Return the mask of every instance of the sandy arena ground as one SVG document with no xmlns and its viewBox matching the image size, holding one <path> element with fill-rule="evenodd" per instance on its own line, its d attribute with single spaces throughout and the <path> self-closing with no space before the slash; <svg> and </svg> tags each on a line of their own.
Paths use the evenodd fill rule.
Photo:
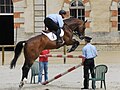
<svg viewBox="0 0 120 90">
<path fill-rule="evenodd" d="M 18 88 L 21 77 L 21 70 L 24 60 L 24 59 L 23 55 L 19 56 L 21 57 L 19 58 L 16 66 L 15 69 L 9 69 L 9 64 L 13 56 L 13 52 L 6 52 L 5 55 L 5 65 L 2 66 L 2 61 L 0 58 L 0 90 L 48 90 L 81 90 L 81 89 L 83 86 L 83 67 L 80 67 L 73 71 L 52 82 L 46 85 L 32 84 L 30 84 L 30 71 L 28 76 L 28 80 L 27 85 L 26 83 L 22 89 Z M 120 76 L 120 69 L 120 51 L 99 51 L 98 54 L 99 54 L 98 56 L 95 60 L 96 65 L 103 64 L 107 65 L 108 67 L 108 71 L 106 75 L 106 80 L 107 90 L 120 90 L 120 79 L 119 74 Z M 81 63 L 81 59 L 75 58 L 77 59 L 67 59 L 66 64 L 63 64 L 63 58 L 49 58 L 49 80 L 58 74 L 59 74 L 80 63 Z M 104 88 L 102 89 L 98 88 L 100 87 L 100 82 L 97 82 L 97 89 L 95 90 L 104 90 Z M 81 55 L 81 52 L 73 52 L 69 54 L 77 55 Z M 59 54 L 62 52 L 51 52 L 51 54 Z M 90 88 L 91 88 L 91 81 L 90 83 Z M 36 76 L 36 80 L 37 82 L 37 78 Z M 1 56 L 1 52 L 0 54 Z"/>
</svg>

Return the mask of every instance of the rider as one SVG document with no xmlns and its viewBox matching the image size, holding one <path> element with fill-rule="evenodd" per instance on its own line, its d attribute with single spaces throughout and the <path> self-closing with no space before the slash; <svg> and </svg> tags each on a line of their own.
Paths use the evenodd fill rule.
<svg viewBox="0 0 120 90">
<path fill-rule="evenodd" d="M 61 10 L 60 9 L 59 14 L 50 14 L 45 18 L 44 23 L 47 28 L 51 31 L 55 31 L 57 38 L 57 44 L 60 43 L 62 43 L 62 40 L 60 36 L 61 30 L 62 29 L 64 24 L 63 19 L 65 18 L 66 12 L 65 10 Z"/>
</svg>

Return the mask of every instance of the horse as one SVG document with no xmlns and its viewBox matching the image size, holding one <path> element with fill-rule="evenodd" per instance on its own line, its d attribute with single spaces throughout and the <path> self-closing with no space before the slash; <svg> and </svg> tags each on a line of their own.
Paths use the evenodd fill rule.
<svg viewBox="0 0 120 90">
<path fill-rule="evenodd" d="M 19 87 L 23 87 L 23 84 L 24 86 L 26 80 L 27 80 L 29 69 L 30 71 L 30 68 L 36 59 L 38 58 L 41 51 L 47 49 L 57 49 L 65 45 L 72 45 L 72 47 L 67 51 L 69 52 L 74 51 L 77 47 L 79 45 L 79 41 L 78 41 L 74 39 L 73 38 L 74 33 L 76 35 L 82 40 L 85 35 L 85 28 L 86 30 L 85 23 L 88 21 L 83 21 L 79 19 L 75 18 L 64 19 L 64 24 L 63 28 L 64 32 L 63 38 L 64 42 L 63 44 L 59 45 L 56 44 L 56 41 L 51 41 L 46 35 L 42 34 L 35 36 L 25 41 L 19 41 L 16 45 L 14 52 L 14 57 L 11 62 L 10 67 L 11 69 L 16 66 L 16 64 L 17 60 L 20 55 L 23 48 L 25 49 L 23 50 L 25 61 L 24 60 L 24 65 L 22 67 L 22 77 Z"/>
</svg>

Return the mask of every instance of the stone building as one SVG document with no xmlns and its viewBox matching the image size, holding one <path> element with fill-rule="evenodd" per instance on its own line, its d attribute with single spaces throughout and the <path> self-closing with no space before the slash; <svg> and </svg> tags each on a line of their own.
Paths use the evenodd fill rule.
<svg viewBox="0 0 120 90">
<path fill-rule="evenodd" d="M 13 12 L 9 12 L 11 13 L 9 14 L 14 16 L 14 42 L 17 42 L 21 40 L 25 40 L 28 39 L 33 36 L 40 34 L 41 30 L 43 30 L 45 29 L 43 21 L 46 15 L 52 13 L 58 13 L 59 10 L 62 9 L 66 10 L 68 14 L 68 17 L 72 17 L 71 16 L 84 20 L 88 20 L 88 22 L 86 24 L 86 35 L 94 37 L 93 38 L 93 42 L 98 43 L 120 43 L 120 2 L 119 2 L 120 0 L 83 0 L 10 0 L 13 4 L 12 3 L 13 8 Z M 2 0 L 5 2 L 0 2 L 0 6 L 1 8 L 3 4 L 5 4 L 7 0 Z M 0 15 L 2 15 L 2 13 L 9 15 L 8 13 L 0 11 L 1 14 Z"/>
</svg>

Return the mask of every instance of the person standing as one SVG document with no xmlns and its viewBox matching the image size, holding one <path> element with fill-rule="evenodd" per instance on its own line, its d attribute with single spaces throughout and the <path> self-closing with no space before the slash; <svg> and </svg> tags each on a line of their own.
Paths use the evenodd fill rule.
<svg viewBox="0 0 120 90">
<path fill-rule="evenodd" d="M 84 84 L 83 82 L 84 86 L 84 87 L 80 89 L 88 89 L 89 87 L 89 69 L 92 77 L 93 79 L 95 77 L 94 72 L 95 63 L 94 65 L 94 59 L 97 55 L 97 50 L 95 46 L 90 43 L 92 38 L 90 37 L 85 36 L 84 41 L 85 39 L 85 45 L 82 49 L 82 56 L 85 58 L 82 60 L 82 64 L 84 67 Z M 93 86 L 92 84 L 92 87 L 94 90 Z"/>
<path fill-rule="evenodd" d="M 57 44 L 62 43 L 62 40 L 60 36 L 61 30 L 62 29 L 64 24 L 63 19 L 65 18 L 66 12 L 65 10 L 61 10 L 60 9 L 59 14 L 51 14 L 47 15 L 45 19 L 44 18 L 44 23 L 47 28 L 51 31 L 54 31 L 57 37 Z"/>
<path fill-rule="evenodd" d="M 40 55 L 44 55 L 44 57 L 39 57 L 39 72 L 38 79 L 38 83 L 41 83 L 42 81 L 42 77 L 43 71 L 44 69 L 44 81 L 47 81 L 48 79 L 48 57 L 45 56 L 45 55 L 50 53 L 50 51 L 48 50 L 43 50 L 40 54 Z"/>
</svg>

